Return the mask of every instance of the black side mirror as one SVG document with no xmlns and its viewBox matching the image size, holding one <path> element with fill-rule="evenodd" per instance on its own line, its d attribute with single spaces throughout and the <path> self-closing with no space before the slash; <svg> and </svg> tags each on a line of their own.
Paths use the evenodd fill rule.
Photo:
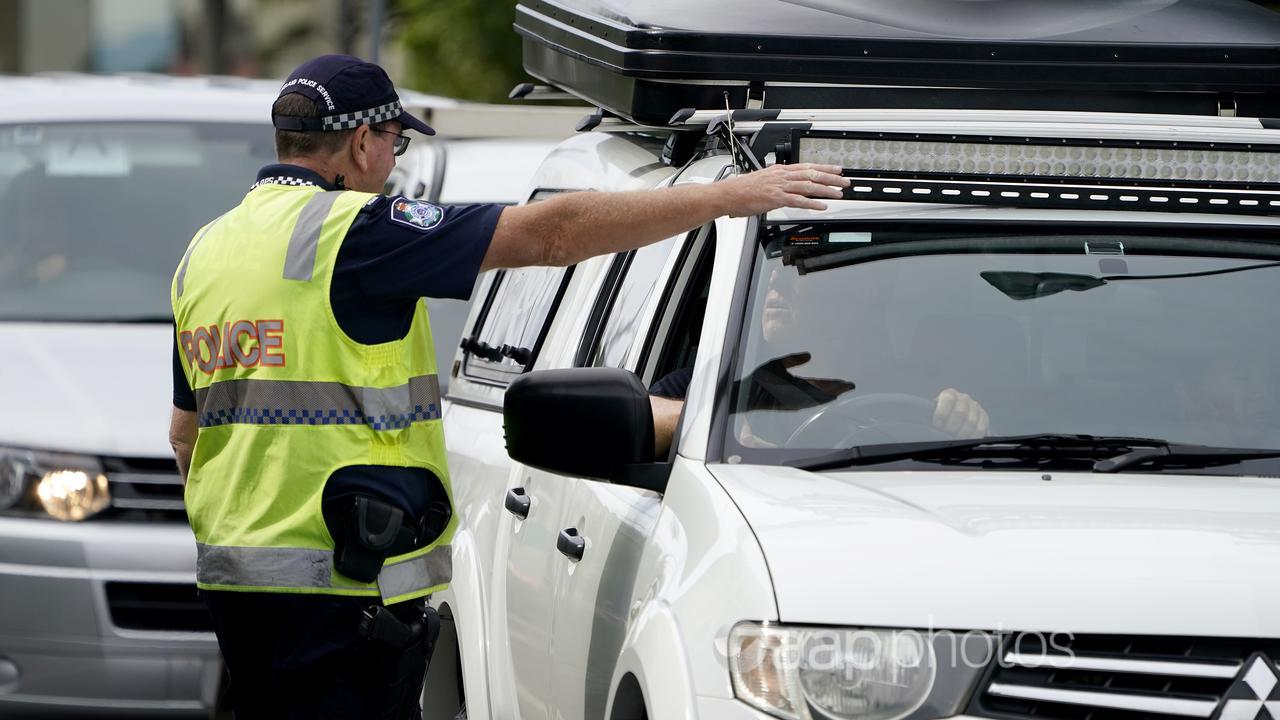
<svg viewBox="0 0 1280 720">
<path fill-rule="evenodd" d="M 629 371 L 611 368 L 576 368 L 531 372 L 520 376 L 506 390 L 504 406 L 504 426 L 507 451 L 512 460 L 551 472 L 614 482 L 663 492 L 667 475 L 653 461 L 655 443 L 652 413 L 648 393 L 637 377 Z"/>
</svg>

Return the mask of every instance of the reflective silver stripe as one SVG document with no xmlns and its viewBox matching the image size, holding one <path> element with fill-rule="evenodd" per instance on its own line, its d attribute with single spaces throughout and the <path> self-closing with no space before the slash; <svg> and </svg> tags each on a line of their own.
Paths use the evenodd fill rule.
<svg viewBox="0 0 1280 720">
<path fill-rule="evenodd" d="M 324 222 L 328 216 L 333 205 L 341 194 L 341 190 L 314 193 L 303 208 L 294 229 L 288 246 L 283 277 L 290 280 L 311 281 L 313 274 L 318 243 Z"/>
<path fill-rule="evenodd" d="M 422 556 L 392 564 L 384 564 L 378 579 L 379 592 L 384 602 L 409 593 L 428 589 L 451 582 L 452 572 L 451 545 L 441 545 Z"/>
<path fill-rule="evenodd" d="M 188 248 L 184 256 L 177 274 L 177 294 L 180 298 L 184 292 L 185 284 L 185 276 L 187 272 L 190 257 L 196 247 L 203 239 L 212 228 L 223 216 L 220 216 L 209 223 Z"/>
<path fill-rule="evenodd" d="M 222 586 L 303 589 L 351 588 L 334 582 L 333 553 L 325 550 L 296 548 L 270 548 L 219 546 L 197 543 L 197 579 L 201 584 Z M 451 545 L 442 545 L 421 556 L 393 564 L 384 564 L 377 581 L 379 592 L 384 602 L 407 594 L 432 588 L 450 582 L 452 573 Z"/>
<path fill-rule="evenodd" d="M 349 386 L 340 383 L 266 380 L 233 380 L 220 382 L 195 390 L 199 427 L 210 427 L 231 424 L 307 425 L 367 425 L 378 431 L 402 429 L 414 423 L 439 419 L 441 415 L 439 382 L 436 374 L 411 378 L 407 384 L 385 388 Z"/>
<path fill-rule="evenodd" d="M 324 550 L 292 548 L 272 548 L 232 547 L 197 544 L 197 581 L 210 585 L 292 588 L 327 588 L 333 586 L 332 553 Z"/>
</svg>

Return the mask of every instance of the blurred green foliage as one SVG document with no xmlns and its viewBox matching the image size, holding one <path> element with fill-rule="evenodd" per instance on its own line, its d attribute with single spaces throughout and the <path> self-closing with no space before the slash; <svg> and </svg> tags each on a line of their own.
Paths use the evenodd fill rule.
<svg viewBox="0 0 1280 720">
<path fill-rule="evenodd" d="M 393 0 L 391 31 L 408 52 L 409 66 L 405 74 L 407 86 L 421 91 L 472 100 L 491 102 L 505 101 L 510 90 L 518 83 L 529 81 L 521 65 L 521 40 L 513 29 L 515 1 L 511 0 Z"/>
</svg>

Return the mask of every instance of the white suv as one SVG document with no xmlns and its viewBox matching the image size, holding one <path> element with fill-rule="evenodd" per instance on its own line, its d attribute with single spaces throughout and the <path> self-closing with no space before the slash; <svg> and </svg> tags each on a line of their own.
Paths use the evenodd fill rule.
<svg viewBox="0 0 1280 720">
<path fill-rule="evenodd" d="M 171 312 L 167 301 L 170 278 L 194 229 L 241 199 L 261 166 L 275 161 L 269 114 L 279 83 L 228 78 L 102 77 L 56 75 L 0 79 L 0 365 L 0 717 L 20 711 L 60 714 L 69 710 L 209 714 L 216 702 L 221 675 L 218 649 L 194 585 L 195 548 L 167 435 L 171 403 Z M 545 154 L 555 141 L 545 138 L 505 141 L 491 137 L 417 139 L 388 190 L 419 198 L 443 187 L 457 192 L 434 200 L 514 202 L 521 198 L 505 188 L 513 182 L 523 187 L 537 159 L 533 156 L 501 182 L 482 185 L 468 166 L 510 158 L 513 142 L 528 155 Z M 459 302 L 430 302 L 445 368 L 453 355 L 467 305 Z M 450 99 L 404 92 L 403 99 L 418 112 L 442 112 L 462 106 Z M 530 121 L 522 108 L 520 124 L 506 123 L 515 135 Z M 447 154 L 457 159 L 453 172 L 438 160 Z"/>
<path fill-rule="evenodd" d="M 460 529 L 453 546 L 453 585 L 434 599 L 447 621 L 425 690 L 441 718 L 463 700 L 471 717 L 543 719 L 750 718 L 913 720 L 966 716 L 1011 720 L 1262 720 L 1280 715 L 1280 370 L 1280 129 L 1265 113 L 1280 106 L 1280 17 L 1248 3 L 1008 3 L 984 25 L 965 22 L 971 3 L 712 3 L 665 17 L 661 7 L 601 11 L 602 3 L 526 1 L 516 9 L 529 72 L 603 105 L 594 130 L 565 142 L 543 163 L 529 194 L 701 184 L 772 161 L 841 164 L 853 186 L 827 209 L 724 219 L 649 247 L 573 266 L 492 272 L 479 284 L 444 414 Z M 654 460 L 649 391 L 685 398 L 671 454 Z M 990 419 L 986 437 L 956 437 L 938 406 L 948 390 L 969 396 Z M 1000 34 L 1047 13 L 1071 27 L 1020 44 Z M 859 63 L 896 49 L 905 80 L 888 89 Z M 946 35 L 946 17 L 912 15 L 920 4 L 959 14 L 954 25 L 984 40 Z M 841 68 L 868 87 L 823 84 Z M 1145 77 L 1111 57 L 1151 59 Z M 857 107 L 865 93 L 888 107 Z"/>
</svg>

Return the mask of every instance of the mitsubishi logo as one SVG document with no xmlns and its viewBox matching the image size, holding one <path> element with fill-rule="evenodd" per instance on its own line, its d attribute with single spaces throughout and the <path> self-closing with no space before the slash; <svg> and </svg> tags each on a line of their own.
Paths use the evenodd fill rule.
<svg viewBox="0 0 1280 720">
<path fill-rule="evenodd" d="M 1255 654 L 1245 663 L 1243 672 L 1228 691 L 1217 720 L 1280 720 L 1280 676 L 1274 663 L 1263 654 Z"/>
</svg>

